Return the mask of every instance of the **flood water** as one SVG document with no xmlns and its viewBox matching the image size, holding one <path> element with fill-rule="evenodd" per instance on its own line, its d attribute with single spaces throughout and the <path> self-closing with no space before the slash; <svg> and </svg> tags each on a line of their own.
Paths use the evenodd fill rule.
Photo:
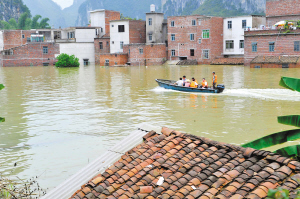
<svg viewBox="0 0 300 199">
<path fill-rule="evenodd" d="M 166 66 L 132 67 L 110 67 L 90 66 L 77 68 L 33 67 L 18 67 L 0 68 L 0 84 L 5 84 L 5 89 L 0 91 L 0 116 L 6 118 L 6 122 L 0 124 L 0 172 L 13 176 L 17 175 L 25 179 L 38 175 L 38 181 L 42 187 L 51 189 L 59 184 L 100 155 L 142 124 L 147 124 L 155 126 L 166 126 L 180 131 L 210 138 L 215 140 L 239 145 L 268 134 L 294 128 L 277 123 L 277 116 L 300 114 L 300 93 L 281 88 L 278 84 L 281 76 L 300 77 L 300 69 L 252 69 L 242 66 L 213 66 L 201 65 L 199 66 Z M 225 84 L 225 91 L 221 94 L 202 94 L 178 92 L 164 89 L 157 86 L 155 79 L 176 79 L 185 74 L 190 80 L 193 75 L 200 82 L 202 77 L 206 78 L 211 85 L 212 70 L 216 72 L 219 84 Z"/>
</svg>

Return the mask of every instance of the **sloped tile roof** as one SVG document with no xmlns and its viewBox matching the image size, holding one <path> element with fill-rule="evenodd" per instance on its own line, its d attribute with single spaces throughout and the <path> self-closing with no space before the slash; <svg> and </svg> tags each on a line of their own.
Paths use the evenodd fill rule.
<svg viewBox="0 0 300 199">
<path fill-rule="evenodd" d="M 254 58 L 251 62 L 252 63 L 297 63 L 300 57 L 300 56 L 258 56 Z"/>
<path fill-rule="evenodd" d="M 121 159 L 108 168 L 105 172 L 93 178 L 79 190 L 71 196 L 72 199 L 93 198 L 117 198 L 121 199 L 134 198 L 145 198 L 149 199 L 158 198 L 172 198 L 176 199 L 183 198 L 192 199 L 197 198 L 206 199 L 214 197 L 219 199 L 230 198 L 234 199 L 243 198 L 265 198 L 269 189 L 273 189 L 280 186 L 294 193 L 296 188 L 300 187 L 300 162 L 263 150 L 256 150 L 210 140 L 206 138 L 182 133 L 163 127 L 161 136 L 153 131 L 150 131 L 144 138 L 144 142 L 124 154 Z"/>
</svg>

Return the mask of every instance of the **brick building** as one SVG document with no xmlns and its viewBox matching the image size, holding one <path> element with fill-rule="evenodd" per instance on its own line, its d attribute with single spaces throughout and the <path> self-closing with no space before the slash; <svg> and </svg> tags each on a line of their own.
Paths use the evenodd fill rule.
<svg viewBox="0 0 300 199">
<path fill-rule="evenodd" d="M 2 46 L 0 46 L 0 50 L 4 50 L 12 48 L 26 44 L 28 41 L 29 40 L 30 42 L 31 34 L 36 33 L 36 31 L 34 30 L 4 30 L 2 31 L 1 31 L 3 42 Z"/>
<path fill-rule="evenodd" d="M 101 54 L 100 57 L 99 64 L 102 66 L 110 66 L 125 65 L 127 63 L 128 59 L 128 54 L 126 53 L 115 53 L 113 54 L 107 53 L 103 54 Z"/>
<path fill-rule="evenodd" d="M 280 21 L 285 20 L 293 20 L 297 21 L 300 20 L 300 0 L 267 0 L 266 3 L 266 10 L 267 26 L 269 26 L 269 27 Z"/>
<path fill-rule="evenodd" d="M 141 66 L 161 65 L 165 63 L 167 56 L 167 49 L 166 44 L 162 43 L 158 43 L 148 44 L 142 43 L 144 44 L 132 44 L 124 45 L 124 53 L 128 53 L 128 61 L 131 65 L 136 66 L 143 65 Z"/>
<path fill-rule="evenodd" d="M 280 59 L 279 56 L 300 56 L 300 29 L 296 29 L 298 30 L 293 30 L 292 29 L 290 33 L 286 33 L 281 30 L 267 30 L 249 31 L 245 31 L 245 47 L 244 62 L 245 66 L 250 66 L 251 61 L 258 56 L 263 56 L 268 59 L 268 57 L 277 56 L 277 59 Z M 277 64 L 277 67 L 281 67 L 283 65 Z"/>
<path fill-rule="evenodd" d="M 196 60 L 200 64 L 210 64 L 214 59 L 222 56 L 223 36 L 223 18 L 219 17 L 210 17 L 198 15 L 192 15 L 190 16 L 178 16 L 168 17 L 168 58 L 171 60 Z"/>
<path fill-rule="evenodd" d="M 2 51 L 2 53 L 0 56 L 1 66 L 35 66 L 48 65 L 52 65 L 56 62 L 55 55 L 60 53 L 59 46 L 59 44 L 47 42 L 31 42 L 33 43 L 28 43 L 24 45 L 19 46 Z"/>
</svg>

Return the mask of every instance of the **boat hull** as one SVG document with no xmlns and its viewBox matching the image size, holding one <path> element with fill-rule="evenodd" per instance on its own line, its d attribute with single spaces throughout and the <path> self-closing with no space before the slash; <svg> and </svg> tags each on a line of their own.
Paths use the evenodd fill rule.
<svg viewBox="0 0 300 199">
<path fill-rule="evenodd" d="M 159 86 L 165 88 L 165 89 L 169 89 L 186 92 L 193 92 L 210 93 L 222 93 L 225 88 L 225 86 L 223 85 L 218 85 L 218 87 L 214 89 L 215 88 L 196 88 L 186 87 L 174 85 L 174 83 L 177 81 L 170 80 L 158 79 L 154 80 L 157 82 Z"/>
</svg>

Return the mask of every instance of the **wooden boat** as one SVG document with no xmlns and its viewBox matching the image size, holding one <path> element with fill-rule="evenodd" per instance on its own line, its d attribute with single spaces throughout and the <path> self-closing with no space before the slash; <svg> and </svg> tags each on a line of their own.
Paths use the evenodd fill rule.
<svg viewBox="0 0 300 199">
<path fill-rule="evenodd" d="M 195 88 L 180 86 L 175 85 L 176 81 L 172 80 L 158 79 L 154 80 L 157 82 L 159 86 L 164 88 L 169 89 L 180 91 L 189 92 L 195 92 L 212 93 L 222 93 L 225 88 L 225 86 L 223 85 L 217 85 L 217 87 L 215 88 L 210 87 L 208 88 Z"/>
</svg>

